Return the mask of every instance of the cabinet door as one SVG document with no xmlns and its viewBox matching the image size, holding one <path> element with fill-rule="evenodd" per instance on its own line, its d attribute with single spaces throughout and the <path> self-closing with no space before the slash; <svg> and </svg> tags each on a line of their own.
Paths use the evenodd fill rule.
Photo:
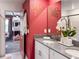
<svg viewBox="0 0 79 59">
<path fill-rule="evenodd" d="M 35 49 L 35 59 L 43 59 L 40 57 L 39 50 L 37 49 Z"/>
<path fill-rule="evenodd" d="M 49 59 L 49 48 L 40 43 L 36 41 L 35 44 L 35 59 Z"/>
<path fill-rule="evenodd" d="M 54 52 L 53 50 L 50 50 L 50 59 L 55 59 Z"/>
<path fill-rule="evenodd" d="M 50 50 L 50 59 L 69 59 L 60 54 L 52 50 Z"/>
</svg>

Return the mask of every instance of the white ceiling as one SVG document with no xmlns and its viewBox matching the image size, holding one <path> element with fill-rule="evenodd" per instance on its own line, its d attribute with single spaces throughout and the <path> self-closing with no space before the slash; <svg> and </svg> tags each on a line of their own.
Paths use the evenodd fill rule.
<svg viewBox="0 0 79 59">
<path fill-rule="evenodd" d="M 17 2 L 22 3 L 26 0 L 0 0 L 0 3 L 12 3 L 14 2 L 19 3 Z"/>
<path fill-rule="evenodd" d="M 79 2 L 79 0 L 60 0 L 63 2 L 70 2 L 68 1 L 73 2 Z"/>
<path fill-rule="evenodd" d="M 0 9 L 3 15 L 5 10 L 14 11 L 22 11 L 23 10 L 22 5 L 24 1 L 25 0 L 0 0 Z"/>
<path fill-rule="evenodd" d="M 79 0 L 62 0 L 62 9 L 65 10 L 70 10 L 75 9 L 79 9 Z"/>
</svg>

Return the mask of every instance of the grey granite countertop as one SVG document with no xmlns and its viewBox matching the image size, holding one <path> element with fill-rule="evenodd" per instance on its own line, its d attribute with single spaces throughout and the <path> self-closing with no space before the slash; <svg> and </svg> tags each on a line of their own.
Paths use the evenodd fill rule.
<svg viewBox="0 0 79 59">
<path fill-rule="evenodd" d="M 72 49 L 79 50 L 79 47 L 72 46 L 72 47 L 65 46 L 61 44 L 60 44 L 56 41 L 54 41 L 54 44 L 48 44 L 43 42 L 45 39 L 38 37 L 40 38 L 34 37 L 35 41 L 37 41 L 44 45 L 53 50 L 66 57 L 69 59 L 73 58 L 72 57 L 72 56 L 67 54 L 65 51 L 67 49 Z M 79 58 L 75 58 L 75 59 L 79 59 Z M 51 41 L 53 41 L 52 39 Z"/>
</svg>

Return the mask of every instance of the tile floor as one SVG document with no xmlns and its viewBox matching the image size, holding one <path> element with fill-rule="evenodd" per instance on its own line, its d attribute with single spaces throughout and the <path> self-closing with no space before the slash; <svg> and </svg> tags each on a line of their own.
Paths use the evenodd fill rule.
<svg viewBox="0 0 79 59">
<path fill-rule="evenodd" d="M 21 52 L 18 52 L 16 53 L 7 54 L 5 57 L 0 57 L 0 59 L 22 59 L 22 57 L 20 53 Z"/>
<path fill-rule="evenodd" d="M 6 44 L 6 51 L 7 55 L 9 53 L 19 52 L 20 50 L 20 41 L 7 41 Z"/>
</svg>

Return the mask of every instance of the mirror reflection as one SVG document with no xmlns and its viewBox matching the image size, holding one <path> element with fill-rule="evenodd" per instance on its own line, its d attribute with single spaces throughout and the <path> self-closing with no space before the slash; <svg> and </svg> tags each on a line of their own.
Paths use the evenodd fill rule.
<svg viewBox="0 0 79 59">
<path fill-rule="evenodd" d="M 78 4 L 79 6 L 79 0 L 62 0 L 62 9 L 61 13 L 62 17 L 67 17 L 68 19 L 67 18 L 68 22 L 68 26 L 72 27 L 72 26 L 76 28 L 76 35 L 73 37 L 75 37 L 74 41 L 75 40 L 79 41 L 79 24 L 78 26 L 79 22 L 79 9 Z"/>
</svg>

